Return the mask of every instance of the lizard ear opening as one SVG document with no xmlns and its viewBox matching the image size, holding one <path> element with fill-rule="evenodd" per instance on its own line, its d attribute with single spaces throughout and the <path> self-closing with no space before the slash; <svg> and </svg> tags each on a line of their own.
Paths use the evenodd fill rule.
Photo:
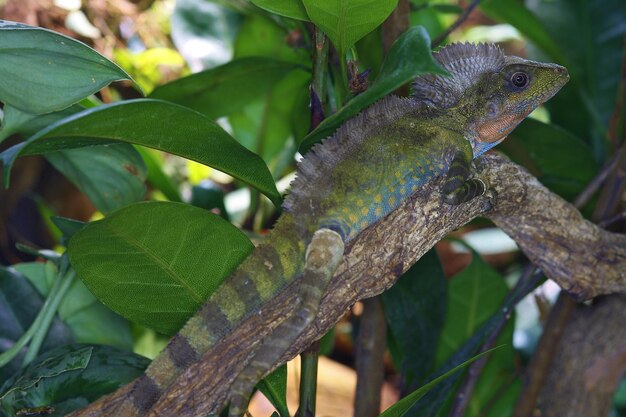
<svg viewBox="0 0 626 417">
<path fill-rule="evenodd" d="M 498 72 L 505 64 L 505 56 L 500 48 L 492 44 L 482 44 L 456 43 L 445 47 L 433 54 L 434 58 L 449 72 L 450 76 L 426 74 L 417 78 L 413 84 L 412 95 L 419 102 L 439 108 L 450 108 L 458 102 L 464 92 L 480 79 L 486 73 Z"/>
</svg>

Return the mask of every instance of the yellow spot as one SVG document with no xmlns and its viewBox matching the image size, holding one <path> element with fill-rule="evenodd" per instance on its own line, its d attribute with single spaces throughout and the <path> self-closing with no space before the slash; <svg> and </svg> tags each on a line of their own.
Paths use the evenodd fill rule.
<svg viewBox="0 0 626 417">
<path fill-rule="evenodd" d="M 418 187 L 416 186 L 418 185 L 414 185 L 411 187 L 411 191 L 414 192 L 416 191 Z"/>
<path fill-rule="evenodd" d="M 358 218 L 355 214 L 350 214 L 349 217 L 350 222 L 355 223 L 357 222 Z"/>
<path fill-rule="evenodd" d="M 439 163 L 438 166 L 439 169 L 443 169 L 444 167 L 443 163 Z"/>
<path fill-rule="evenodd" d="M 369 213 L 369 208 L 367 207 L 363 207 L 361 210 L 362 215 L 365 216 Z"/>
<path fill-rule="evenodd" d="M 399 180 L 399 184 L 404 185 L 406 182 L 407 181 L 403 178 Z"/>
<path fill-rule="evenodd" d="M 375 212 L 376 216 L 380 217 L 382 214 L 382 207 L 377 207 L 375 210 Z"/>
<path fill-rule="evenodd" d="M 367 221 L 362 221 L 361 224 L 361 229 L 365 229 L 368 225 Z"/>
<path fill-rule="evenodd" d="M 376 194 L 374 197 L 374 202 L 380 204 L 382 200 L 382 196 L 380 194 Z"/>
<path fill-rule="evenodd" d="M 412 179 L 416 181 L 418 180 L 418 177 L 415 175 L 414 176 L 413 174 Z"/>
<path fill-rule="evenodd" d="M 349 213 L 350 211 L 348 207 L 343 207 L 342 210 L 344 213 Z"/>
<path fill-rule="evenodd" d="M 406 193 L 406 191 L 405 187 L 401 187 L 400 190 L 400 194 L 405 195 Z"/>
<path fill-rule="evenodd" d="M 361 199 L 359 197 L 359 200 L 358 198 L 356 202 L 357 206 L 359 206 L 360 207 L 365 205 L 365 202 Z"/>
<path fill-rule="evenodd" d="M 388 200 L 388 204 L 391 206 L 395 205 L 395 203 L 396 201 L 394 196 L 390 196 Z"/>
<path fill-rule="evenodd" d="M 400 178 L 402 177 L 402 173 L 400 171 L 396 171 L 395 174 L 396 178 Z"/>
</svg>

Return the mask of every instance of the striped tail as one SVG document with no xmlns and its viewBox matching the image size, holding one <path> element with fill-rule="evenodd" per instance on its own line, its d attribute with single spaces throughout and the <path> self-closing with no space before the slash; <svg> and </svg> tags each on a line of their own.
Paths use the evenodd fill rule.
<svg viewBox="0 0 626 417">
<path fill-rule="evenodd" d="M 237 325 L 271 299 L 283 288 L 299 275 L 303 267 L 306 241 L 297 232 L 291 215 L 283 214 L 270 235 L 216 291 L 204 305 L 192 316 L 178 333 L 172 337 L 166 348 L 154 359 L 144 374 L 112 395 L 102 398 L 87 409 L 74 412 L 71 417 L 145 417 L 165 390 L 174 382 L 183 371 L 196 362 L 221 339 L 232 331 Z"/>
</svg>

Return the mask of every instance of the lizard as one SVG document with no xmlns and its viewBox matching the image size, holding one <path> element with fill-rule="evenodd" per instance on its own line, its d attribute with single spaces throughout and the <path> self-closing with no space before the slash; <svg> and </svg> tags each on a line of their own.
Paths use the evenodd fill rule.
<svg viewBox="0 0 626 417">
<path fill-rule="evenodd" d="M 439 176 L 445 177 L 440 191 L 443 204 L 460 205 L 488 191 L 488 184 L 476 174 L 473 160 L 501 142 L 534 109 L 557 93 L 569 79 L 568 70 L 557 64 L 542 63 L 504 54 L 499 47 L 489 44 L 456 43 L 447 46 L 432 54 L 435 59 L 450 75 L 426 74 L 414 79 L 411 97 L 387 96 L 347 121 L 331 136 L 314 146 L 298 164 L 296 177 L 283 204 L 283 212 L 269 235 L 221 285 L 179 331 L 139 378 L 120 394 L 125 397 L 111 409 L 105 404 L 93 408 L 97 414 L 77 411 L 71 416 L 96 416 L 138 417 L 148 415 L 163 393 L 186 369 L 195 364 L 221 339 L 252 314 L 258 314 L 262 306 L 296 280 L 299 300 L 289 309 L 292 313 L 274 326 L 269 335 L 259 342 L 242 372 L 236 376 L 230 390 L 229 417 L 242 417 L 255 384 L 274 366 L 293 340 L 313 321 L 326 286 L 341 262 L 345 246 L 366 228 L 383 219 L 421 186 Z"/>
</svg>

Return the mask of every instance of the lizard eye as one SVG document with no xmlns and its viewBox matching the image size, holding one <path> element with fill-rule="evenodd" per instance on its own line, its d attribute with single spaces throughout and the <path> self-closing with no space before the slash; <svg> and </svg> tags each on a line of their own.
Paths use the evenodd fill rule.
<svg viewBox="0 0 626 417">
<path fill-rule="evenodd" d="M 512 84 L 516 87 L 521 88 L 525 87 L 528 83 L 528 76 L 526 73 L 522 72 L 516 72 L 511 76 L 510 80 Z"/>
</svg>

